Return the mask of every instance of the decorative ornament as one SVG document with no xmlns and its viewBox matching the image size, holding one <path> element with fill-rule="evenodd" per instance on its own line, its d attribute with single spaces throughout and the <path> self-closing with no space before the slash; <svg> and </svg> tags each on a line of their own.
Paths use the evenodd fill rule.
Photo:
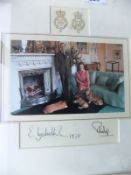
<svg viewBox="0 0 131 175">
<path fill-rule="evenodd" d="M 81 33 L 79 32 L 84 29 L 85 25 L 85 23 L 83 19 L 82 18 L 82 14 L 78 11 L 74 13 L 74 19 L 72 21 L 72 25 L 73 29 L 77 31 L 77 33 Z"/>
<path fill-rule="evenodd" d="M 56 11 L 56 15 L 58 16 L 54 19 L 54 24 L 57 29 L 59 29 L 59 30 L 61 33 L 63 29 L 65 29 L 68 24 L 68 22 L 66 18 L 65 17 L 65 13 L 66 15 L 65 11 L 59 10 L 60 11 Z"/>
</svg>

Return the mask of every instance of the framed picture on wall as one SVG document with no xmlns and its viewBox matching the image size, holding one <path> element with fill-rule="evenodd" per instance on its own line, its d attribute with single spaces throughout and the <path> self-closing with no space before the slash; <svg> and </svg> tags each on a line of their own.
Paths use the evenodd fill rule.
<svg viewBox="0 0 131 175">
<path fill-rule="evenodd" d="M 114 59 L 117 60 L 121 59 L 121 50 L 114 50 Z"/>
<path fill-rule="evenodd" d="M 50 29 L 51 34 L 60 35 L 74 35 L 81 36 L 90 35 L 90 27 L 89 10 L 86 8 L 77 8 L 65 7 L 61 7 L 51 6 L 50 9 Z"/>
<path fill-rule="evenodd" d="M 16 34 L 2 34 L 2 115 L 5 121 L 23 121 L 56 120 L 97 119 L 114 118 L 112 119 L 121 118 L 125 118 L 129 117 L 129 107 L 130 103 L 129 88 L 129 75 L 128 40 L 126 39 L 81 37 L 48 35 Z M 114 54 L 114 50 L 118 45 L 121 46 L 121 59 L 117 60 L 110 56 Z"/>
</svg>

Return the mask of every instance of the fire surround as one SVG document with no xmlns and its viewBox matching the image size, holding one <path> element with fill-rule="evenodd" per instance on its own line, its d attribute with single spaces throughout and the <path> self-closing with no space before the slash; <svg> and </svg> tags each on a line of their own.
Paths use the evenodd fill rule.
<svg viewBox="0 0 131 175">
<path fill-rule="evenodd" d="M 54 58 L 54 54 L 31 54 L 21 53 L 19 54 L 11 54 L 11 102 L 12 100 L 11 112 L 19 110 L 23 107 L 28 106 L 32 106 L 38 104 L 44 103 L 44 102 L 48 101 L 48 95 L 50 95 L 53 91 L 55 88 L 55 75 Z M 24 105 L 23 101 L 25 100 L 24 87 L 22 90 L 23 82 L 23 78 L 26 77 L 26 73 L 29 80 L 29 76 L 32 75 L 32 77 L 35 77 L 34 84 L 36 81 L 38 85 L 39 84 L 36 79 L 36 75 L 39 74 L 43 75 L 43 80 L 44 88 L 43 96 L 41 95 L 38 101 L 38 98 L 32 98 L 32 102 L 28 103 L 27 101 L 28 101 L 26 98 L 26 102 Z M 38 88 L 37 91 L 38 93 Z"/>
</svg>

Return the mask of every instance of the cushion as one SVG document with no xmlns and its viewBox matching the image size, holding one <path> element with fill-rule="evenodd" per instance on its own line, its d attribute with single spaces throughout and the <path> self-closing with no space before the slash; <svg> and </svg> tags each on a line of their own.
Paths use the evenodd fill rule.
<svg viewBox="0 0 131 175">
<path fill-rule="evenodd" d="M 99 85 L 106 86 L 106 84 L 109 78 L 107 77 L 109 76 L 103 75 L 102 75 L 98 77 L 96 81 L 96 84 Z"/>
<path fill-rule="evenodd" d="M 122 83 L 124 80 L 124 76 L 120 76 L 122 77 L 119 77 L 118 84 Z"/>
<path fill-rule="evenodd" d="M 95 84 L 96 80 L 96 71 L 91 71 L 89 72 L 90 78 L 90 82 L 91 84 Z"/>
<path fill-rule="evenodd" d="M 118 85 L 124 81 L 124 76 L 120 76 L 122 77 L 115 77 L 109 78 L 109 79 L 106 84 L 109 88 L 110 90 L 115 91 L 117 89 Z"/>
</svg>

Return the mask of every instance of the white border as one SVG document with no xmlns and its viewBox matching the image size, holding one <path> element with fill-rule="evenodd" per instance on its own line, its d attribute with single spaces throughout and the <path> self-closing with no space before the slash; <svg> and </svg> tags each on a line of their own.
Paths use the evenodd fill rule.
<svg viewBox="0 0 131 175">
<path fill-rule="evenodd" d="M 128 43 L 128 39 L 124 38 L 107 38 L 91 37 L 67 36 L 47 35 L 39 34 L 41 35 L 31 34 L 2 34 L 2 116 L 4 121 L 30 121 L 51 120 L 76 120 L 97 119 L 104 119 L 110 118 L 114 119 L 119 118 L 128 118 L 130 113 L 129 110 L 130 103 L 129 88 L 129 84 L 130 80 L 129 75 L 129 62 L 128 57 L 129 59 L 128 51 L 129 53 Z M 77 114 L 69 114 L 61 115 L 63 114 L 51 115 L 16 115 L 14 116 L 10 114 L 9 110 L 10 106 L 9 91 L 10 83 L 9 85 L 10 69 L 10 40 L 13 40 L 11 39 L 18 40 L 16 39 L 22 40 L 20 39 L 35 40 L 42 40 L 63 41 L 72 41 L 77 42 L 75 41 L 84 42 L 107 43 L 117 44 L 121 44 L 123 45 L 124 65 L 124 69 L 125 77 L 124 75 L 125 81 L 125 112 L 111 113 L 107 113 Z"/>
</svg>

